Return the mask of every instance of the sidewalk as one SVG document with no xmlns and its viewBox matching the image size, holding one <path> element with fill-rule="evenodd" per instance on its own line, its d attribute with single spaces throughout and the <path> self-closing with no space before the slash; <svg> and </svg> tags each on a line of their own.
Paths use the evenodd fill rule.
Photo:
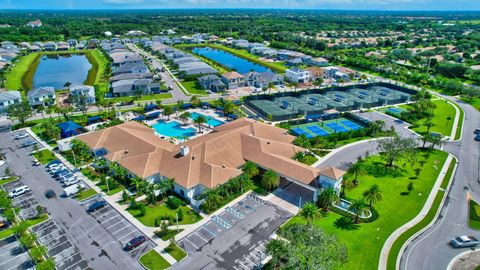
<svg viewBox="0 0 480 270">
<path fill-rule="evenodd" d="M 379 269 L 383 270 L 387 269 L 388 256 L 393 245 L 396 240 L 405 232 L 414 226 L 422 220 L 428 213 L 431 208 L 445 176 L 452 161 L 455 162 L 453 155 L 449 155 L 446 160 L 444 164 L 428 197 L 420 213 L 411 220 L 394 231 L 388 238 L 384 244 L 381 251 L 379 262 Z"/>
</svg>

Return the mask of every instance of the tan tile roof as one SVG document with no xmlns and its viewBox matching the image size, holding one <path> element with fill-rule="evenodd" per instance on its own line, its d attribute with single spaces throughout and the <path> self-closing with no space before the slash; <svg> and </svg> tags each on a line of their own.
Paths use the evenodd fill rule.
<svg viewBox="0 0 480 270">
<path fill-rule="evenodd" d="M 243 76 L 237 72 L 233 71 L 229 72 L 227 72 L 223 74 L 222 73 L 222 77 L 225 77 L 226 79 L 230 79 L 243 78 Z"/>
<path fill-rule="evenodd" d="M 346 172 L 335 167 L 328 166 L 319 170 L 320 175 L 323 175 L 332 179 L 336 179 L 337 180 L 341 178 Z"/>
<path fill-rule="evenodd" d="M 133 173 L 143 178 L 157 173 L 170 178 L 174 178 L 176 183 L 188 189 L 200 184 L 208 188 L 217 186 L 242 173 L 241 166 L 248 160 L 257 163 L 260 167 L 271 169 L 286 177 L 308 184 L 319 175 L 319 170 L 291 159 L 294 154 L 305 149 L 295 146 L 291 143 L 295 137 L 287 134 L 286 130 L 245 118 L 242 118 L 214 128 L 214 132 L 190 140 L 180 145 L 175 145 L 155 136 L 152 129 L 136 122 L 130 122 L 98 131 L 81 135 L 77 137 L 93 149 L 105 148 L 109 153 L 105 156 L 108 160 L 117 162 Z M 188 146 L 190 152 L 184 156 L 180 155 L 180 146 Z"/>
</svg>

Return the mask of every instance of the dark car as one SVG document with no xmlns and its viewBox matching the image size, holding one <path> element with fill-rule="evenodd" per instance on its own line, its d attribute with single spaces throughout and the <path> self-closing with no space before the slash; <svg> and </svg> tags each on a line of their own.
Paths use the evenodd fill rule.
<svg viewBox="0 0 480 270">
<path fill-rule="evenodd" d="M 49 199 L 52 198 L 56 197 L 56 193 L 51 189 L 48 190 L 44 192 L 46 193 L 44 193 L 45 197 Z"/>
<path fill-rule="evenodd" d="M 136 247 L 140 246 L 142 244 L 147 241 L 147 239 L 146 237 L 142 235 L 134 238 L 127 243 L 124 248 L 125 251 L 130 251 Z"/>
<path fill-rule="evenodd" d="M 93 212 L 102 208 L 106 206 L 108 204 L 104 201 L 98 201 L 92 204 L 87 208 L 87 212 Z"/>
<path fill-rule="evenodd" d="M 480 141 L 480 134 L 477 134 L 475 138 L 474 137 L 475 141 Z"/>
</svg>

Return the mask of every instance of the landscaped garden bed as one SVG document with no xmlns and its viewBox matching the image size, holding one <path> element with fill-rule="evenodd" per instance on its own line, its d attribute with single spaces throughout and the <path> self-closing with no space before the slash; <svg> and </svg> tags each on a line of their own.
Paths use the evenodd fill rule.
<svg viewBox="0 0 480 270">
<path fill-rule="evenodd" d="M 151 250 L 145 254 L 141 257 L 140 256 L 139 260 L 144 267 L 150 270 L 161 270 L 169 268 L 171 265 L 159 254 L 154 250 Z"/>
</svg>

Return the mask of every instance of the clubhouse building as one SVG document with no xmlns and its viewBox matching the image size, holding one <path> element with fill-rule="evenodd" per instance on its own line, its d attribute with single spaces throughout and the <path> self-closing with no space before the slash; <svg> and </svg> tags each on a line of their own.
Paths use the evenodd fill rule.
<svg viewBox="0 0 480 270">
<path fill-rule="evenodd" d="M 293 145 L 294 136 L 288 134 L 286 130 L 247 118 L 242 118 L 214 128 L 213 132 L 195 138 L 177 145 L 157 137 L 152 129 L 140 123 L 133 121 L 78 136 L 77 138 L 87 144 L 91 149 L 95 156 L 104 158 L 110 162 L 116 162 L 129 171 L 132 176 L 137 176 L 147 181 L 161 181 L 167 178 L 174 179 L 174 190 L 194 205 L 199 206 L 201 202 L 196 201 L 195 197 L 204 191 L 225 183 L 230 179 L 242 174 L 242 166 L 247 161 L 255 162 L 260 168 L 267 170 L 271 169 L 279 174 L 281 187 L 287 184 L 295 184 L 309 196 L 303 200 L 316 200 L 319 189 L 330 187 L 339 192 L 344 172 L 336 168 L 330 167 L 318 169 L 299 162 L 292 159 L 295 153 L 307 151 L 306 149 Z"/>
</svg>

